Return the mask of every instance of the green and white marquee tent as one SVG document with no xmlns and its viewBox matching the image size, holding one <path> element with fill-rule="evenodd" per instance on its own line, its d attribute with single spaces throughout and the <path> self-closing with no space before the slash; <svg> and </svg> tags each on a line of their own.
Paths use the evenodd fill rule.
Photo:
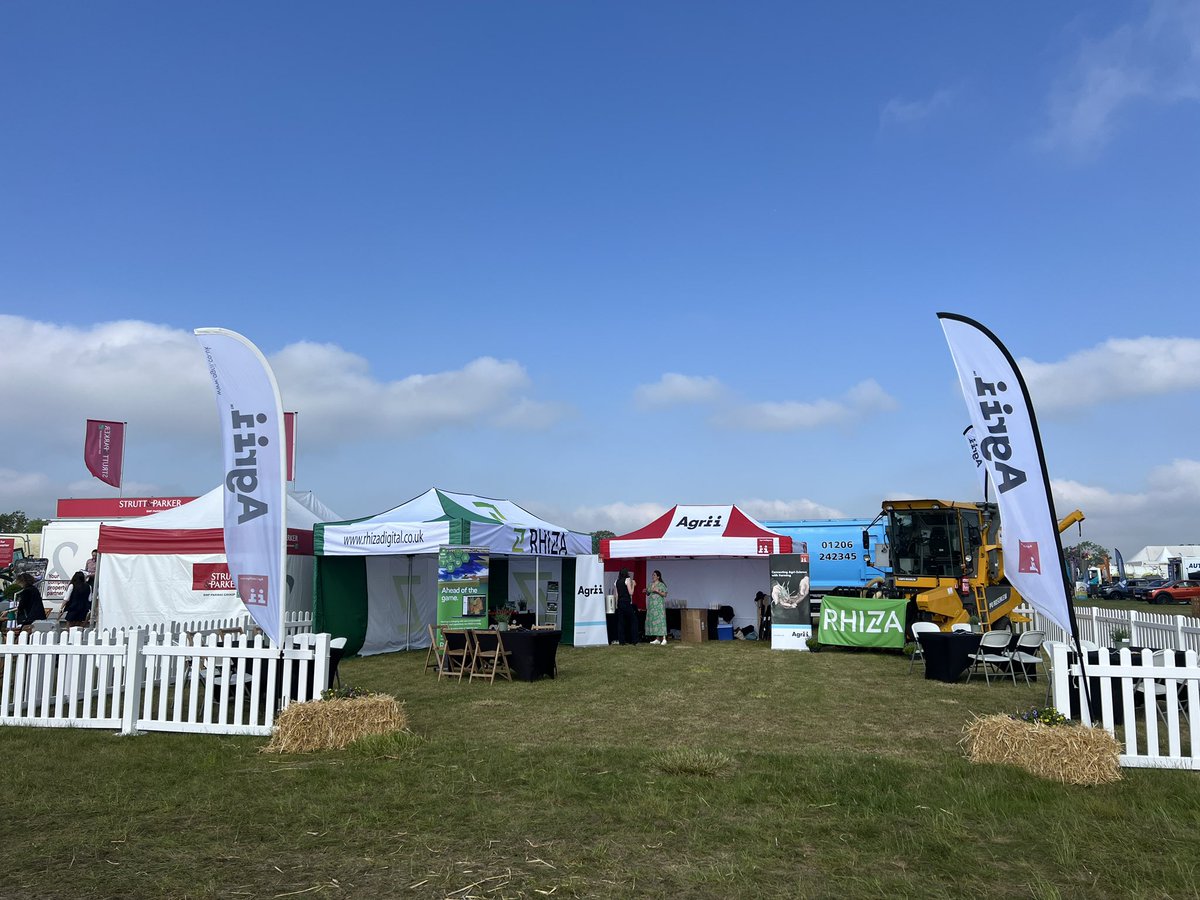
<svg viewBox="0 0 1200 900">
<path fill-rule="evenodd" d="M 607 643 L 600 558 L 592 555 L 592 537 L 545 521 L 511 501 L 432 489 L 390 510 L 362 519 L 317 524 L 314 528 L 314 629 L 347 638 L 346 653 L 367 655 L 429 646 L 427 625 L 435 623 L 438 582 L 438 550 L 445 545 L 485 548 L 490 552 L 489 603 L 492 608 L 524 602 L 540 621 L 548 619 L 547 585 L 559 583 L 558 623 L 564 632 L 564 642 L 578 645 Z"/>
</svg>

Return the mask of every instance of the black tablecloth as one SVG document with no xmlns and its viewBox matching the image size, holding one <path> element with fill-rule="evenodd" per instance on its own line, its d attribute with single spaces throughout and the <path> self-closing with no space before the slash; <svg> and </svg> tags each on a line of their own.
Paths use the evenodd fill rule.
<svg viewBox="0 0 1200 900">
<path fill-rule="evenodd" d="M 925 665 L 925 679 L 938 680 L 945 682 L 956 682 L 971 665 L 969 654 L 976 652 L 982 639 L 982 634 L 963 632 L 950 633 L 942 632 L 929 632 L 919 634 Z"/>
<path fill-rule="evenodd" d="M 542 677 L 555 677 L 556 653 L 562 634 L 561 630 L 544 631 L 510 630 L 502 633 L 504 648 L 511 652 L 509 663 L 515 678 L 526 681 L 532 681 Z"/>
</svg>

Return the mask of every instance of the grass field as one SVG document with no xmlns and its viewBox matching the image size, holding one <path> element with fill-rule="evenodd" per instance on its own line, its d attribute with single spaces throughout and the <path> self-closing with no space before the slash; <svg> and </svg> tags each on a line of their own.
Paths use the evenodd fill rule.
<svg viewBox="0 0 1200 900">
<path fill-rule="evenodd" d="M 816 654 L 771 652 L 763 643 L 561 649 L 557 681 L 486 685 L 438 681 L 422 672 L 423 652 L 344 662 L 342 681 L 395 694 L 406 702 L 413 733 L 336 753 L 282 757 L 259 753 L 265 740 L 153 734 L 130 738 L 80 730 L 0 729 L 0 751 L 7 762 L 0 895 L 7 897 L 753 897 L 1194 897 L 1200 895 L 1200 779 L 1193 773 L 1127 770 L 1122 783 L 1090 790 L 1038 781 L 1010 768 L 970 766 L 957 743 L 971 713 L 1014 712 L 1042 701 L 1044 687 L 927 682 L 898 654 L 827 651 Z"/>
</svg>

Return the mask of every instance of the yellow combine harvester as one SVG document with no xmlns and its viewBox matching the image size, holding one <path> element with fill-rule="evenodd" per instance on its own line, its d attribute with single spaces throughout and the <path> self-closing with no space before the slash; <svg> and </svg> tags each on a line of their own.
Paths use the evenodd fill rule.
<svg viewBox="0 0 1200 900">
<path fill-rule="evenodd" d="M 880 581 L 884 594 L 914 599 L 921 619 L 934 622 L 945 631 L 959 623 L 967 623 L 974 614 L 984 630 L 1007 627 L 1011 619 L 1019 619 L 1015 611 L 1023 599 L 1005 578 L 1003 556 L 998 537 L 1000 522 L 997 504 L 933 500 L 897 500 L 883 502 L 881 516 L 887 516 L 888 545 L 876 545 L 872 565 L 892 572 Z M 1059 533 L 1085 517 L 1077 509 L 1059 522 Z M 864 550 L 872 551 L 864 531 Z"/>
</svg>

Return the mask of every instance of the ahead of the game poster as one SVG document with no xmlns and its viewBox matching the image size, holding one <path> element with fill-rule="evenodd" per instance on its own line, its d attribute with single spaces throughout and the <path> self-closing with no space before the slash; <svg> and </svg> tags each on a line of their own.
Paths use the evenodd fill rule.
<svg viewBox="0 0 1200 900">
<path fill-rule="evenodd" d="M 488 621 L 488 588 L 489 554 L 487 549 L 464 547 L 441 546 L 438 552 L 438 588 L 437 619 L 438 625 L 453 628 L 486 628 Z"/>
<path fill-rule="evenodd" d="M 770 555 L 771 641 L 772 649 L 787 649 L 808 651 L 806 640 L 812 636 L 809 593 L 810 589 L 809 566 L 809 557 L 806 543 L 795 542 L 793 554 Z"/>
</svg>

